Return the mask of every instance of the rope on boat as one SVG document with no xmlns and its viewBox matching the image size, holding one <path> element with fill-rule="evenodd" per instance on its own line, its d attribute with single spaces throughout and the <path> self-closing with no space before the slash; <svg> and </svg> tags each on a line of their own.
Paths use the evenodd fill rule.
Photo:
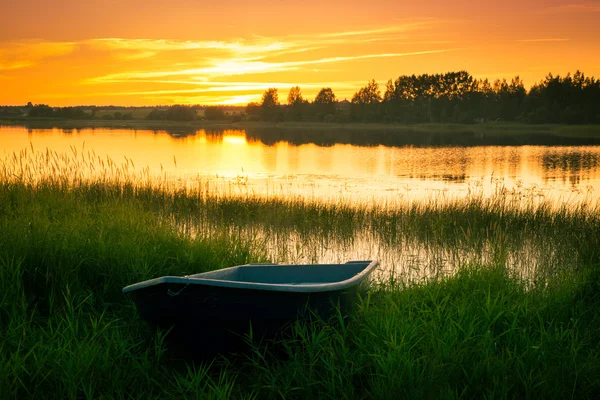
<svg viewBox="0 0 600 400">
<path fill-rule="evenodd" d="M 167 294 L 172 297 L 178 296 L 180 294 L 189 286 L 189 280 L 188 276 L 185 276 L 183 277 L 187 279 L 187 282 L 185 286 L 184 286 L 179 290 L 175 292 L 170 289 L 167 290 Z"/>
</svg>

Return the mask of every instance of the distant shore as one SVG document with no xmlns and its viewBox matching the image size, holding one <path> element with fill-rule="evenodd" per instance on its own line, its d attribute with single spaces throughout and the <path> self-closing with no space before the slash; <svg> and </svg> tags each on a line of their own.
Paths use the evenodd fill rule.
<svg viewBox="0 0 600 400">
<path fill-rule="evenodd" d="M 93 129 L 100 128 L 162 131 L 175 135 L 188 135 L 204 129 L 209 132 L 218 132 L 226 130 L 244 130 L 250 138 L 267 143 L 286 140 L 295 143 L 322 143 L 326 144 L 345 143 L 376 145 L 429 145 L 555 145 L 559 144 L 574 145 L 579 144 L 600 145 L 600 125 L 570 125 L 530 124 L 510 122 L 491 122 L 476 124 L 428 123 L 418 124 L 346 123 L 300 122 L 259 122 L 243 121 L 239 122 L 198 120 L 192 121 L 132 120 L 93 120 L 34 118 L 0 118 L 0 126 L 22 126 L 32 129 Z"/>
</svg>

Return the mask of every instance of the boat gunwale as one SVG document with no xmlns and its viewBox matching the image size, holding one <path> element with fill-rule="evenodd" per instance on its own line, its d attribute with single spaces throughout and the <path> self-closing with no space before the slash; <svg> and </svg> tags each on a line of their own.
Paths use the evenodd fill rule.
<svg viewBox="0 0 600 400">
<path fill-rule="evenodd" d="M 326 283 L 301 283 L 295 284 L 283 283 L 266 283 L 247 281 L 239 281 L 209 278 L 194 278 L 190 276 L 165 276 L 148 280 L 127 286 L 121 290 L 124 294 L 147 288 L 165 283 L 170 283 L 190 285 L 199 285 L 240 289 L 251 289 L 265 291 L 303 293 L 339 291 L 352 287 L 354 283 L 359 283 L 376 268 L 380 263 L 376 260 L 367 260 L 363 261 L 351 261 L 341 264 L 305 264 L 301 265 L 287 264 L 245 264 L 226 268 L 218 271 L 223 271 L 252 266 L 257 267 L 295 267 L 342 266 L 347 264 L 368 263 L 361 271 L 347 279 L 343 280 Z M 215 271 L 209 271 L 205 273 L 214 272 Z"/>
</svg>

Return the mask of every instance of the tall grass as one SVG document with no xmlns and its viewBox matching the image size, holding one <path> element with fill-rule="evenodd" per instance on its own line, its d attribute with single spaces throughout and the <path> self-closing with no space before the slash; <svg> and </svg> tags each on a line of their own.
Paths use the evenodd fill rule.
<svg viewBox="0 0 600 400">
<path fill-rule="evenodd" d="M 526 291 L 521 282 L 500 269 L 476 267 L 460 270 L 455 276 L 409 287 L 393 284 L 380 288 L 363 299 L 358 312 L 334 329 L 329 326 L 309 327 L 298 324 L 285 344 L 286 358 L 272 358 L 264 355 L 269 351 L 258 349 L 250 361 L 251 367 L 261 369 L 265 396 L 347 398 L 365 397 L 380 398 L 429 398 L 486 397 L 509 398 L 533 397 L 538 398 L 592 398 L 600 389 L 597 375 L 599 371 L 597 337 L 598 311 L 577 309 L 583 305 L 566 290 L 550 293 L 539 287 Z"/>
<path fill-rule="evenodd" d="M 71 155 L 25 151 L 0 165 L 0 398 L 183 398 L 423 398 L 492 397 L 595 398 L 600 392 L 600 214 L 591 205 L 557 208 L 502 192 L 490 197 L 474 196 L 461 200 L 356 207 L 347 203 L 326 204 L 298 199 L 229 196 L 214 191 L 209 181 L 183 187 L 165 179 L 153 180 L 145 172 L 137 173 L 129 160 L 122 165 L 74 150 Z M 156 276 L 189 274 L 249 262 L 343 261 L 370 257 L 381 258 L 385 271 L 380 274 L 380 283 L 363 297 L 355 313 L 335 321 L 297 322 L 279 343 L 254 343 L 251 352 L 236 358 L 219 358 L 210 363 L 191 364 L 173 358 L 161 333 L 151 332 L 137 316 L 133 305 L 119 293 L 123 286 Z"/>
</svg>

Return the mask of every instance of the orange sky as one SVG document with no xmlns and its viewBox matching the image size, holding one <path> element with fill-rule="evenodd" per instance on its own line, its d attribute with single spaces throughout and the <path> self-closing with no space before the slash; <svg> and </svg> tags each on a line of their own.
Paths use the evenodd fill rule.
<svg viewBox="0 0 600 400">
<path fill-rule="evenodd" d="M 299 85 L 305 97 L 311 100 L 320 88 L 330 86 L 338 98 L 348 98 L 373 77 L 383 87 L 387 80 L 405 74 L 440 73 L 465 69 L 477 77 L 499 78 L 520 75 L 528 86 L 542 79 L 547 73 L 564 74 L 578 69 L 591 76 L 600 77 L 600 1 L 536 0 L 472 2 L 463 0 L 445 1 L 352 1 L 223 0 L 212 2 L 185 0 L 78 1 L 70 0 L 31 0 L 2 4 L 0 16 L 0 105 L 19 105 L 29 102 L 56 105 L 95 104 L 99 105 L 212 104 L 220 103 L 241 104 L 259 100 L 266 87 L 277 87 L 283 102 L 291 86 Z"/>
</svg>

